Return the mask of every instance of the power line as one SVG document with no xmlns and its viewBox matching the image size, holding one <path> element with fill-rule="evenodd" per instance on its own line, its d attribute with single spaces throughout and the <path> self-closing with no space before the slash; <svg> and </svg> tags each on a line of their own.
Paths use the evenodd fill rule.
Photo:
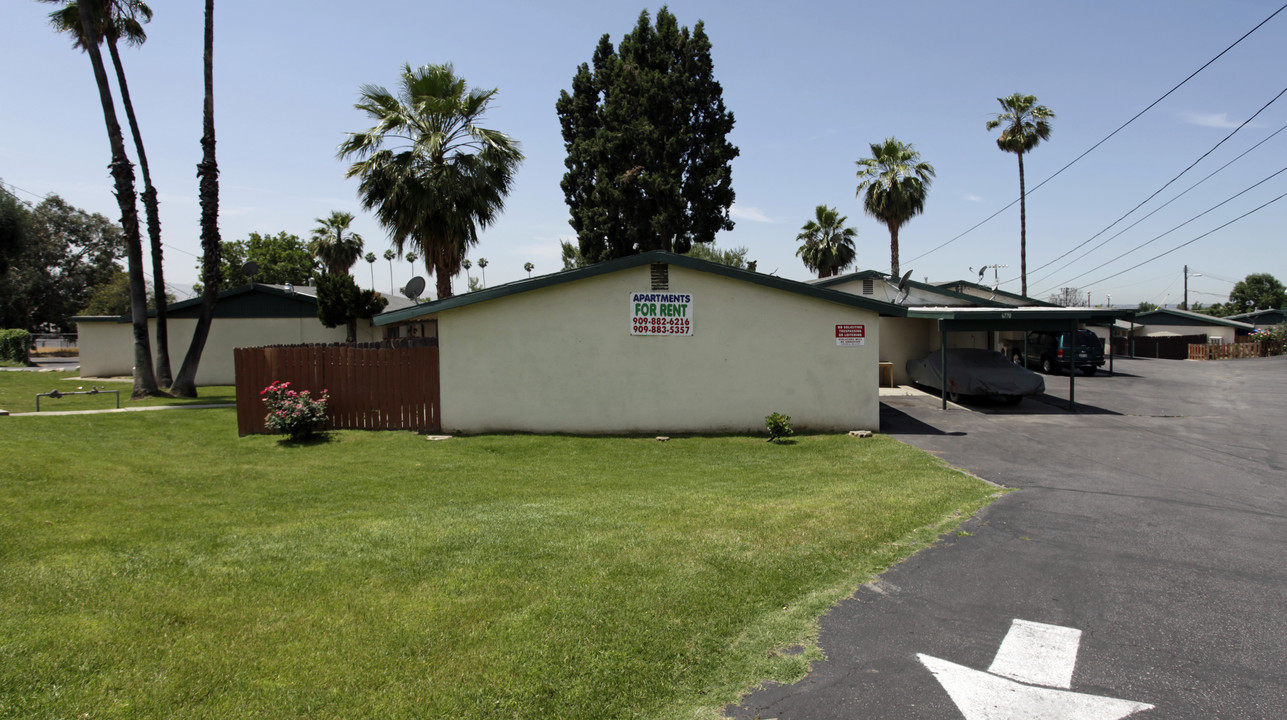
<svg viewBox="0 0 1287 720">
<path fill-rule="evenodd" d="M 1098 142 L 1027 192 L 1034 192 L 1102 145 L 1172 94 L 1244 40 L 1287 8 L 1286 3 L 1263 20 L 1164 94 Z M 937 251 L 961 238 L 993 219 L 1018 202 L 1017 198 L 982 221 L 940 245 L 905 262 L 911 263 Z"/>
<path fill-rule="evenodd" d="M 1146 204 L 1198 164 L 1250 123 L 1267 108 L 1287 93 L 1287 87 L 1222 139 L 1195 160 L 1183 170 L 1126 213 L 1086 240 L 1070 249 L 1063 254 L 1033 270 L 1034 274 L 1074 252 L 1092 241 L 1132 214 L 1141 207 Z M 1108 238 L 1090 250 L 1050 273 L 1052 275 L 1088 255 L 1137 225 L 1239 159 L 1283 130 L 1281 129 L 1210 174 L 1161 206 L 1115 235 Z"/>
<path fill-rule="evenodd" d="M 1286 166 L 1233 195 L 1217 204 L 1143 243 L 1115 257 L 1060 284 L 1067 284 L 1104 267 L 1158 240 L 1213 211 L 1287 171 Z"/>
<path fill-rule="evenodd" d="M 1210 235 L 1243 219 L 1286 197 L 1287 193 L 1285 193 L 1215 228 L 1173 248 L 1131 267 L 1114 274 L 1087 284 L 1081 287 L 1088 287 L 1118 276 L 1159 259 Z"/>
</svg>

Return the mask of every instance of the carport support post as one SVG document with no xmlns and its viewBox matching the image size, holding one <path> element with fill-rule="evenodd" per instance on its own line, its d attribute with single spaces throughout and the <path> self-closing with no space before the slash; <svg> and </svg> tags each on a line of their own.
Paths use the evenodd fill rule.
<svg viewBox="0 0 1287 720">
<path fill-rule="evenodd" d="M 947 332 L 940 327 L 940 343 L 941 375 L 942 379 L 941 386 L 941 409 L 947 410 L 947 394 L 948 376 L 946 338 Z"/>
<path fill-rule="evenodd" d="M 1072 334 L 1071 355 L 1069 369 L 1069 408 L 1070 412 L 1075 412 L 1075 379 L 1077 371 L 1078 325 L 1078 321 L 1072 320 Z"/>
</svg>

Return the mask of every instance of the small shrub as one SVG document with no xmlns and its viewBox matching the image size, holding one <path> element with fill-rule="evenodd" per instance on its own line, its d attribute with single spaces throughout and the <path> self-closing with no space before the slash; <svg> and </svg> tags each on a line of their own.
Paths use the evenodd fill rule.
<svg viewBox="0 0 1287 720">
<path fill-rule="evenodd" d="M 765 424 L 769 432 L 769 438 L 768 442 L 772 442 L 778 439 L 787 437 L 793 434 L 793 429 L 791 425 L 791 417 L 775 412 L 765 417 Z"/>
<path fill-rule="evenodd" d="M 29 351 L 31 343 L 30 333 L 24 329 L 5 329 L 0 331 L 0 360 L 8 361 L 25 365 L 29 363 Z"/>
<path fill-rule="evenodd" d="M 314 434 L 325 425 L 329 393 L 324 389 L 317 398 L 313 398 L 309 391 L 298 392 L 290 389 L 290 382 L 274 382 L 260 392 L 267 408 L 266 424 L 268 428 L 286 434 L 293 440 L 306 438 Z"/>
</svg>

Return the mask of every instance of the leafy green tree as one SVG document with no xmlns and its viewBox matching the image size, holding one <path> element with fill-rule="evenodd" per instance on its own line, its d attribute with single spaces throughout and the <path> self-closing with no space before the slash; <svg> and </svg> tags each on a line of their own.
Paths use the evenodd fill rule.
<svg viewBox="0 0 1287 720">
<path fill-rule="evenodd" d="M 985 124 L 989 131 L 998 127 L 1002 128 L 996 144 L 1003 151 L 1016 154 L 1018 159 L 1020 194 L 1020 225 L 1021 235 L 1020 254 L 1021 294 L 1027 297 L 1026 264 L 1026 195 L 1023 156 L 1035 148 L 1041 142 L 1050 138 L 1051 130 L 1050 121 L 1055 118 L 1054 113 L 1044 106 L 1037 103 L 1036 96 L 1017 93 L 997 99 L 1003 110 Z"/>
<path fill-rule="evenodd" d="M 1287 288 L 1270 273 L 1252 273 L 1235 285 L 1230 294 L 1228 305 L 1232 310 L 1231 314 L 1238 314 L 1259 310 L 1284 308 L 1287 304 Z"/>
<path fill-rule="evenodd" d="M 933 166 L 921 160 L 920 153 L 911 146 L 891 137 L 882 142 L 869 145 L 873 156 L 856 161 L 859 168 L 857 194 L 863 198 L 865 213 L 888 226 L 890 234 L 891 258 L 891 275 L 900 275 L 899 260 L 899 231 L 902 225 L 923 211 L 929 188 L 935 175 Z"/>
<path fill-rule="evenodd" d="M 581 261 L 592 263 L 652 250 L 687 253 L 694 243 L 713 242 L 716 232 L 734 228 L 728 212 L 735 198 L 731 183 L 731 163 L 740 151 L 726 140 L 734 125 L 734 116 L 724 105 L 721 85 L 714 79 L 710 42 L 700 20 L 690 33 L 664 6 L 657 14 L 655 27 L 646 10 L 615 50 L 607 34 L 603 35 L 589 64 L 581 64 L 573 78 L 571 93 L 562 90 L 556 106 L 567 154 L 562 185 L 577 238 Z"/>
<path fill-rule="evenodd" d="M 120 270 L 116 262 L 125 255 L 125 244 L 121 227 L 102 215 L 88 213 L 67 203 L 56 195 L 51 195 L 29 212 L 18 202 L 0 203 L 4 219 L 0 224 L 8 227 L 15 245 L 9 271 L 0 276 L 0 328 L 26 329 L 32 333 L 50 327 L 65 332 L 75 329 L 71 318 L 84 308 L 97 287 L 111 280 Z"/>
<path fill-rule="evenodd" d="M 855 241 L 857 230 L 845 226 L 848 216 L 840 216 L 838 210 L 824 205 L 818 205 L 815 210 L 815 218 L 808 221 L 802 228 L 796 239 L 802 243 L 796 252 L 808 269 L 818 273 L 819 278 L 831 277 L 853 264 L 856 257 Z"/>
<path fill-rule="evenodd" d="M 319 273 L 314 279 L 317 288 L 318 310 L 318 317 L 324 326 L 332 328 L 345 324 L 347 332 L 347 342 L 356 342 L 357 319 L 362 318 L 368 319 L 380 312 L 387 306 L 388 300 L 373 290 L 362 290 L 349 274 Z"/>
<path fill-rule="evenodd" d="M 182 397 L 197 397 L 195 378 L 213 318 L 221 277 L 220 273 L 222 245 L 218 225 L 218 209 L 219 193 L 213 97 L 213 0 L 205 0 L 204 10 L 203 57 L 203 109 L 202 160 L 198 165 L 201 242 L 203 251 L 202 280 L 205 286 L 192 339 L 179 372 L 171 388 L 172 394 Z"/>
<path fill-rule="evenodd" d="M 167 297 L 164 278 L 163 246 L 161 236 L 157 191 L 152 182 L 148 160 L 118 46 L 120 39 L 130 45 L 141 46 L 147 38 L 143 25 L 151 20 L 153 13 L 149 6 L 139 0 L 99 0 L 105 15 L 104 34 L 102 39 L 106 40 L 138 159 L 144 186 L 142 194 L 149 236 L 153 277 L 153 289 L 151 297 Z M 155 369 L 158 385 L 168 387 L 172 381 L 168 344 L 168 326 L 166 301 L 155 307 L 156 357 Z M 51 23 L 60 31 L 68 33 L 75 37 L 75 46 L 83 48 L 86 40 L 81 34 L 80 3 L 74 0 L 41 0 L 45 2 L 65 2 L 64 6 L 50 14 Z"/>
<path fill-rule="evenodd" d="M 30 213 L 20 200 L 8 191 L 0 183 L 0 280 L 7 272 L 10 264 L 17 257 L 31 240 L 31 220 Z"/>
<path fill-rule="evenodd" d="M 114 190 L 121 213 L 121 224 L 125 241 L 127 262 L 130 276 L 134 341 L 134 381 L 132 397 L 137 398 L 159 394 L 158 384 L 154 375 L 146 306 L 146 289 L 143 271 L 142 251 L 133 165 L 126 155 L 122 130 L 116 114 L 115 101 L 99 47 L 107 37 L 116 37 L 117 30 L 112 13 L 114 2 L 89 2 L 75 13 L 80 29 L 72 32 L 74 46 L 84 50 L 90 59 L 106 127 L 111 151 L 110 172 L 114 181 Z M 51 19 L 58 30 L 69 30 L 56 11 Z"/>
<path fill-rule="evenodd" d="M 352 133 L 339 149 L 340 158 L 356 158 L 346 176 L 360 178 L 359 192 L 365 209 L 374 210 L 377 218 L 388 231 L 399 255 L 408 243 L 424 256 L 428 273 L 436 275 L 439 299 L 452 297 L 451 278 L 458 273 L 467 249 L 478 243 L 478 230 L 492 224 L 502 211 L 522 156 L 517 142 L 505 134 L 479 125 L 498 90 L 467 89 L 466 80 L 455 75 L 451 64 L 403 68 L 397 96 L 380 86 L 364 85 L 361 90 L 362 101 L 355 106 L 378 123 L 364 132 Z"/>
<path fill-rule="evenodd" d="M 362 257 L 363 241 L 361 236 L 348 230 L 355 216 L 346 212 L 334 211 L 326 218 L 317 218 L 318 227 L 313 230 L 308 249 L 328 273 L 336 275 L 349 274 L 351 267 Z"/>
<path fill-rule="evenodd" d="M 1137 312 L 1145 312 L 1155 310 L 1160 308 L 1157 304 L 1145 301 L 1141 301 L 1137 308 Z"/>
<path fill-rule="evenodd" d="M 121 271 L 112 276 L 107 282 L 94 288 L 86 306 L 82 310 L 80 314 L 92 316 L 124 316 L 130 312 L 129 280 L 128 273 Z M 148 307 L 151 311 L 156 308 L 155 296 L 149 293 L 148 300 Z M 165 301 L 172 304 L 175 300 L 174 296 L 168 296 Z"/>
<path fill-rule="evenodd" d="M 691 257 L 722 264 L 742 269 L 748 269 L 748 262 L 746 258 L 749 251 L 746 247 L 736 247 L 729 249 L 721 249 L 712 244 L 701 243 L 703 244 L 694 244 L 686 254 Z"/>
<path fill-rule="evenodd" d="M 257 283 L 279 285 L 288 284 L 307 285 L 319 266 L 309 248 L 298 236 L 282 231 L 275 235 L 250 233 L 246 240 L 221 243 L 219 274 L 222 282 L 217 291 L 227 290 L 247 284 L 252 281 L 241 272 L 246 262 L 255 262 L 258 269 L 252 280 Z M 204 285 L 196 285 L 193 290 L 203 294 Z"/>
</svg>

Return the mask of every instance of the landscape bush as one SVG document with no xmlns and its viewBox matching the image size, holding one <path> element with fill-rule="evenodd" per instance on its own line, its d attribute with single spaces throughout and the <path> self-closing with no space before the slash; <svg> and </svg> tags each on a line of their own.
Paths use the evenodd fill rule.
<svg viewBox="0 0 1287 720">
<path fill-rule="evenodd" d="M 307 391 L 291 391 L 289 382 L 274 382 L 260 392 L 268 409 L 266 424 L 268 428 L 286 434 L 293 440 L 307 439 L 325 426 L 329 393 L 324 389 L 316 399 Z"/>
<path fill-rule="evenodd" d="M 31 337 L 29 331 L 22 329 L 5 329 L 0 331 L 0 360 L 23 364 L 29 364 L 29 350 L 31 342 Z"/>
<path fill-rule="evenodd" d="M 769 442 L 792 435 L 794 431 L 791 424 L 791 417 L 775 412 L 765 417 L 765 424 L 769 432 Z"/>
</svg>

